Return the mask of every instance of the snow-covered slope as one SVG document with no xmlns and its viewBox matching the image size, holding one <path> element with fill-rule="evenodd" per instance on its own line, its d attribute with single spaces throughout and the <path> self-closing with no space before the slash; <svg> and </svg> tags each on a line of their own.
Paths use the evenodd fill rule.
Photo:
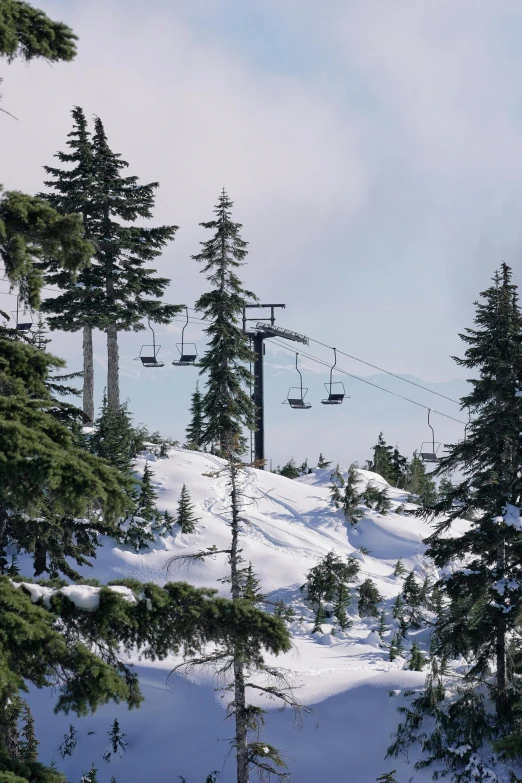
<svg viewBox="0 0 522 783">
<path fill-rule="evenodd" d="M 434 574 L 423 556 L 423 540 L 431 529 L 416 518 L 391 512 L 384 516 L 370 510 L 355 527 L 346 525 L 342 513 L 332 508 L 328 486 L 331 470 L 314 469 L 314 473 L 294 481 L 266 472 L 247 468 L 243 481 L 247 524 L 242 539 L 243 558 L 253 564 L 264 592 L 293 606 L 296 616 L 291 625 L 293 651 L 277 659 L 277 665 L 285 668 L 302 703 L 314 706 L 315 715 L 305 719 L 303 731 L 294 731 L 290 714 L 271 713 L 267 720 L 267 739 L 287 753 L 289 767 L 296 782 L 372 783 L 382 773 L 396 768 L 398 783 L 423 783 L 431 778 L 431 772 L 416 773 L 406 759 L 384 759 L 390 736 L 398 721 L 397 707 L 402 701 L 401 691 L 422 685 L 425 674 L 408 671 L 404 657 L 391 662 L 375 631 L 376 620 L 358 618 L 355 600 L 348 611 L 354 624 L 347 632 L 331 634 L 331 626 L 323 624 L 323 634 L 312 634 L 312 615 L 299 590 L 310 568 L 331 549 L 341 556 L 354 555 L 360 560 L 359 583 L 369 576 L 376 582 L 389 618 L 391 605 L 403 582 L 392 574 L 398 557 L 421 577 Z M 113 773 L 118 783 L 137 783 L 145 780 L 166 783 L 185 775 L 188 783 L 202 783 L 211 769 L 222 770 L 219 780 L 228 783 L 234 780 L 234 764 L 230 758 L 223 768 L 232 731 L 208 675 L 200 674 L 191 684 L 179 679 L 165 683 L 174 660 L 141 670 L 146 703 L 140 710 L 129 714 L 122 707 L 108 706 L 91 718 L 72 721 L 80 731 L 77 751 L 61 763 L 57 749 L 70 719 L 45 720 L 54 698 L 46 692 L 33 695 L 45 760 L 55 757 L 73 780 L 94 760 L 98 763 L 100 783 L 109 782 Z M 157 459 L 150 453 L 137 462 L 139 472 L 149 458 L 158 493 L 158 508 L 175 514 L 182 485 L 187 484 L 199 520 L 195 534 L 178 533 L 158 540 L 150 550 L 137 554 L 106 539 L 90 575 L 105 581 L 123 576 L 158 582 L 182 580 L 228 592 L 220 579 L 227 573 L 223 555 L 187 566 L 166 566 L 173 555 L 194 552 L 215 544 L 220 550 L 228 545 L 226 477 L 214 474 L 224 463 L 211 455 L 173 448 L 168 459 Z M 129 743 L 124 757 L 108 764 L 100 759 L 106 746 L 106 731 L 117 714 Z M 386 484 L 380 476 L 360 470 L 360 483 Z M 388 488 L 395 509 L 407 500 L 403 491 Z M 422 648 L 427 642 L 425 629 L 407 638 L 405 656 L 414 637 Z M 359 553 L 362 546 L 369 554 Z"/>
</svg>

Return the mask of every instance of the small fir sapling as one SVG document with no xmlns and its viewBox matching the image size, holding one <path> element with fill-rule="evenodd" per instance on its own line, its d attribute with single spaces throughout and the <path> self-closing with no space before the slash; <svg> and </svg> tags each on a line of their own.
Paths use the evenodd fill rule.
<svg viewBox="0 0 522 783">
<path fill-rule="evenodd" d="M 330 467 L 331 463 L 331 461 L 329 461 L 325 460 L 322 454 L 323 453 L 320 453 L 317 465 L 320 469 L 326 469 Z"/>
<path fill-rule="evenodd" d="M 378 591 L 376 584 L 368 577 L 360 586 L 358 589 L 358 612 L 361 617 L 371 616 L 372 617 L 379 617 L 378 605 L 383 599 L 383 598 Z"/>
<path fill-rule="evenodd" d="M 278 599 L 275 604 L 274 615 L 283 619 L 287 622 L 292 622 L 295 618 L 295 611 L 291 606 L 287 606 L 282 599 Z M 302 618 L 299 619 L 302 620 Z"/>
<path fill-rule="evenodd" d="M 199 520 L 194 513 L 194 507 L 191 501 L 188 490 L 185 484 L 183 484 L 176 517 L 176 523 L 183 534 L 189 534 L 194 532 L 196 528 L 196 524 Z"/>
<path fill-rule="evenodd" d="M 431 604 L 432 585 L 430 581 L 429 576 L 425 576 L 421 585 L 419 593 L 420 603 L 421 607 L 430 608 Z"/>
<path fill-rule="evenodd" d="M 256 576 L 253 570 L 252 563 L 250 563 L 244 574 L 244 583 L 242 589 L 242 597 L 255 605 L 263 602 L 264 596 L 260 590 L 260 581 Z M 277 614 L 275 616 L 283 616 Z"/>
<path fill-rule="evenodd" d="M 331 501 L 335 508 L 339 509 L 343 502 L 343 495 L 341 490 L 344 486 L 345 482 L 339 467 L 339 462 L 334 471 L 331 473 L 330 478 L 331 483 L 329 487 L 331 495 Z"/>
<path fill-rule="evenodd" d="M 371 554 L 371 550 L 370 550 L 364 546 L 360 546 L 358 550 L 361 554 L 366 555 L 367 555 Z"/>
<path fill-rule="evenodd" d="M 389 498 L 386 486 L 379 491 L 379 496 L 376 502 L 375 506 L 375 510 L 380 514 L 385 515 L 391 511 L 393 507 L 393 505 Z"/>
<path fill-rule="evenodd" d="M 306 457 L 305 460 L 302 464 L 299 469 L 301 475 L 305 475 L 309 473 L 311 471 L 308 464 L 308 460 Z"/>
<path fill-rule="evenodd" d="M 83 774 L 81 778 L 80 783 L 98 783 L 97 769 L 93 763 L 89 771 Z"/>
<path fill-rule="evenodd" d="M 351 627 L 352 624 L 348 617 L 346 610 L 351 602 L 351 598 L 349 590 L 345 583 L 340 583 L 338 590 L 337 598 L 334 604 L 333 611 L 340 630 L 344 632 L 346 630 Z"/>
<path fill-rule="evenodd" d="M 342 497 L 341 506 L 344 514 L 345 520 L 354 525 L 362 519 L 364 515 L 364 511 L 360 508 L 362 501 L 362 494 L 358 489 L 359 479 L 357 471 L 358 467 L 357 463 L 352 463 L 348 468 L 346 480 L 344 484 L 344 494 Z"/>
<path fill-rule="evenodd" d="M 153 474 L 149 466 L 148 462 L 146 462 L 138 496 L 136 500 L 136 505 L 125 534 L 125 543 L 131 546 L 138 552 L 142 549 L 147 548 L 150 542 L 154 540 L 153 530 L 158 528 L 158 520 L 160 516 L 156 506 L 157 495 L 152 482 Z"/>
<path fill-rule="evenodd" d="M 364 490 L 361 494 L 361 498 L 368 508 L 373 509 L 379 501 L 380 497 L 380 490 L 373 483 L 369 482 Z"/>
<path fill-rule="evenodd" d="M 279 474 L 290 479 L 294 479 L 298 478 L 301 474 L 300 468 L 296 464 L 293 457 L 279 470 Z"/>
<path fill-rule="evenodd" d="M 384 608 L 382 609 L 379 618 L 379 625 L 377 629 L 377 632 L 382 642 L 385 633 L 387 632 L 386 617 Z"/>
<path fill-rule="evenodd" d="M 62 759 L 67 756 L 71 756 L 77 744 L 77 738 L 78 730 L 70 723 L 68 732 L 64 736 L 62 743 L 59 747 L 59 751 Z"/>
<path fill-rule="evenodd" d="M 326 618 L 326 613 L 323 605 L 319 603 L 317 606 L 314 617 L 314 626 L 312 629 L 312 633 L 318 632 L 323 634 L 322 625 Z"/>
<path fill-rule="evenodd" d="M 415 671 L 421 671 L 424 665 L 425 661 L 418 646 L 415 641 L 411 649 L 410 658 L 408 666 L 409 669 Z"/>
<path fill-rule="evenodd" d="M 126 735 L 125 733 L 121 731 L 117 718 L 115 718 L 108 734 L 109 738 L 109 747 L 102 756 L 105 761 L 110 761 L 112 755 L 120 754 L 120 756 L 125 752 L 125 748 L 128 744 L 125 739 Z"/>
<path fill-rule="evenodd" d="M 402 596 L 405 603 L 405 608 L 404 617 L 409 627 L 414 628 L 419 628 L 422 623 L 422 616 L 420 609 L 422 603 L 421 588 L 416 580 L 414 570 L 407 575 L 403 585 Z"/>
<path fill-rule="evenodd" d="M 403 563 L 402 558 L 399 558 L 395 566 L 395 568 L 393 574 L 394 577 L 401 577 L 403 576 L 407 573 Z"/>
</svg>

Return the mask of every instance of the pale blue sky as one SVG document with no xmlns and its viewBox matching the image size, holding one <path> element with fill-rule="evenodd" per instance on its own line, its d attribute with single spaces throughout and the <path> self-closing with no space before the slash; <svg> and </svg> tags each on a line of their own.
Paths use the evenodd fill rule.
<svg viewBox="0 0 522 783">
<path fill-rule="evenodd" d="M 210 218 L 218 192 L 224 184 L 235 202 L 235 218 L 244 224 L 243 237 L 251 243 L 243 280 L 263 299 L 288 303 L 280 323 L 382 366 L 438 383 L 466 377 L 449 356 L 462 351 L 458 333 L 471 324 L 474 301 L 502 259 L 513 266 L 519 283 L 522 215 L 521 63 L 522 9 L 517 1 L 435 0 L 412 4 L 397 0 L 328 0 L 201 0 L 139 3 L 132 0 L 40 0 L 43 10 L 70 23 L 80 37 L 78 59 L 72 64 L 18 63 L 1 68 L 3 105 L 20 120 L 0 119 L 1 179 L 5 185 L 36 192 L 42 186 L 42 165 L 52 163 L 55 150 L 64 149 L 74 103 L 103 118 L 111 144 L 143 181 L 159 180 L 156 221 L 181 225 L 175 242 L 166 250 L 158 269 L 173 280 L 168 299 L 191 306 L 206 284 L 191 258 L 204 234 L 197 223 Z M 327 451 L 341 461 L 365 457 L 379 430 L 410 452 L 426 428 L 422 411 L 404 403 L 404 415 L 372 393 L 366 406 L 346 401 L 341 411 L 326 411 L 319 404 L 323 376 L 309 375 L 308 384 L 318 403 L 309 412 L 291 412 L 279 404 L 293 380 L 292 359 L 268 350 L 267 453 L 277 461 Z M 122 388 L 138 418 L 178 436 L 182 435 L 195 372 L 166 367 L 155 377 L 136 367 L 140 336 L 122 337 Z M 53 347 L 76 368 L 80 362 L 80 337 L 58 336 Z M 103 391 L 103 335 L 97 337 L 97 396 Z M 165 357 L 172 356 L 178 323 L 160 335 Z M 344 361 L 344 368 L 367 375 L 369 369 Z M 460 428 L 449 428 L 446 438 L 461 437 Z M 0 306 L 10 310 L 7 296 Z"/>
</svg>

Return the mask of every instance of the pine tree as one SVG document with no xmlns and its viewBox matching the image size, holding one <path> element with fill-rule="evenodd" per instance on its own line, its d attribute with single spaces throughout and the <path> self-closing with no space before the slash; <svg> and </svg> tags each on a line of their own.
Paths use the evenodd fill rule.
<svg viewBox="0 0 522 783">
<path fill-rule="evenodd" d="M 363 518 L 364 514 L 360 507 L 362 500 L 362 493 L 358 491 L 359 478 L 357 473 L 358 467 L 357 463 L 353 463 L 348 467 L 347 476 L 344 486 L 344 494 L 342 497 L 342 507 L 345 519 L 347 521 L 354 525 Z"/>
<path fill-rule="evenodd" d="M 80 783 L 98 783 L 98 778 L 97 774 L 98 770 L 95 767 L 93 762 L 89 771 L 83 774 Z"/>
<path fill-rule="evenodd" d="M 402 597 L 404 600 L 404 607 L 403 616 L 408 628 L 419 628 L 422 623 L 422 616 L 420 609 L 423 601 L 421 588 L 416 579 L 414 571 L 411 571 L 407 576 L 403 584 Z"/>
<path fill-rule="evenodd" d="M 166 536 L 171 535 L 176 521 L 175 517 L 170 514 L 166 509 L 163 515 L 163 523 L 161 527 L 160 535 Z"/>
<path fill-rule="evenodd" d="M 378 441 L 373 450 L 374 452 L 374 457 L 371 469 L 373 472 L 377 473 L 386 480 L 390 477 L 393 471 L 392 462 L 392 454 L 393 450 L 391 446 L 387 445 L 383 437 L 383 433 L 379 432 Z"/>
<path fill-rule="evenodd" d="M 339 463 L 337 463 L 335 470 L 331 473 L 330 478 L 331 483 L 329 487 L 331 495 L 331 501 L 336 508 L 339 509 L 343 503 L 343 494 L 340 490 L 345 486 L 345 482 L 339 467 Z"/>
<path fill-rule="evenodd" d="M 522 388 L 522 320 L 516 287 L 511 282 L 511 269 L 503 263 L 500 271 L 495 273 L 492 285 L 481 294 L 483 301 L 476 304 L 475 329 L 467 329 L 461 337 L 467 345 L 465 359 L 456 359 L 458 364 L 474 371 L 471 392 L 461 400 L 461 406 L 475 412 L 466 439 L 449 447 L 436 470 L 436 475 L 447 475 L 458 470 L 463 477 L 444 498 L 432 506 L 431 510 L 436 516 L 444 514 L 429 542 L 428 553 L 439 568 L 452 564 L 451 574 L 444 582 L 445 591 L 451 602 L 443 612 L 436 626 L 436 654 L 443 655 L 451 649 L 451 654 L 473 655 L 475 664 L 466 679 L 471 682 L 485 674 L 491 657 L 496 657 L 496 679 L 495 696 L 498 721 L 508 730 L 513 720 L 512 702 L 520 697 L 520 684 L 507 667 L 506 640 L 522 607 L 522 591 L 508 586 L 522 584 L 522 534 L 519 508 L 522 504 L 522 475 L 520 471 L 522 452 L 522 399 L 518 390 Z M 464 512 L 473 512 L 473 519 L 468 530 L 461 537 L 448 536 L 454 521 Z"/>
<path fill-rule="evenodd" d="M 376 584 L 368 577 L 360 586 L 358 589 L 358 610 L 360 617 L 364 617 L 368 616 L 375 617 L 379 617 L 378 604 L 384 600 L 378 591 Z"/>
<path fill-rule="evenodd" d="M 414 642 L 411 649 L 411 653 L 408 668 L 414 671 L 421 671 L 423 667 L 425 662 L 420 650 L 416 642 Z"/>
<path fill-rule="evenodd" d="M 411 494 L 411 501 L 419 504 L 424 507 L 429 507 L 436 501 L 437 495 L 437 490 L 435 482 L 431 475 L 427 475 L 425 464 L 419 457 L 415 451 L 412 458 L 408 466 L 407 476 L 404 488 Z"/>
<path fill-rule="evenodd" d="M 348 617 L 346 610 L 351 602 L 351 598 L 349 590 L 345 583 L 343 582 L 338 586 L 337 597 L 333 609 L 338 624 L 341 631 L 344 631 L 351 627 L 352 624 Z"/>
<path fill-rule="evenodd" d="M 379 624 L 377 632 L 382 641 L 385 633 L 387 632 L 386 617 L 384 608 L 381 612 L 379 619 Z"/>
<path fill-rule="evenodd" d="M 308 464 L 308 460 L 306 457 L 305 460 L 301 465 L 299 468 L 299 474 L 301 475 L 305 475 L 309 473 L 310 469 Z"/>
<path fill-rule="evenodd" d="M 292 479 L 298 478 L 300 475 L 300 470 L 297 466 L 293 457 L 279 470 L 279 474 L 285 477 Z"/>
<path fill-rule="evenodd" d="M 232 203 L 223 188 L 214 211 L 216 216 L 215 220 L 200 224 L 205 228 L 214 232 L 212 238 L 202 243 L 202 251 L 192 258 L 204 265 L 202 271 L 212 285 L 212 290 L 202 295 L 196 303 L 196 310 L 212 323 L 205 331 L 209 338 L 209 346 L 200 363 L 200 374 L 207 373 L 206 389 L 203 399 L 203 412 L 206 419 L 201 443 L 213 445 L 220 455 L 228 457 L 232 449 L 241 454 L 246 446 L 241 430 L 244 426 L 253 431 L 256 427 L 256 410 L 248 392 L 253 377 L 246 364 L 254 361 L 254 355 L 240 321 L 244 306 L 250 301 L 258 299 L 253 293 L 244 289 L 235 271 L 243 262 L 247 254 L 246 243 L 240 236 L 241 224 L 232 222 L 231 217 Z"/>
<path fill-rule="evenodd" d="M 320 469 L 326 469 L 331 466 L 331 461 L 326 461 L 323 456 L 322 453 L 320 453 L 317 465 Z"/>
<path fill-rule="evenodd" d="M 379 491 L 379 495 L 375 505 L 375 508 L 378 513 L 385 515 L 392 509 L 392 504 L 389 498 L 388 493 L 386 487 L 384 487 Z"/>
<path fill-rule="evenodd" d="M 243 598 L 254 604 L 262 603 L 264 597 L 260 589 L 260 580 L 255 576 L 251 562 L 249 564 L 244 576 L 244 584 L 242 589 L 243 593 Z M 276 612 L 276 616 L 281 616 L 283 615 Z"/>
<path fill-rule="evenodd" d="M 77 738 L 78 730 L 70 723 L 68 732 L 64 736 L 62 743 L 59 747 L 59 751 L 62 759 L 67 756 L 71 756 L 77 745 Z"/>
<path fill-rule="evenodd" d="M 93 136 L 89 134 L 83 110 L 76 106 L 73 113 L 75 125 L 68 144 L 73 152 L 56 154 L 61 162 L 77 164 L 73 169 L 45 168 L 51 177 L 45 184 L 54 191 L 45 196 L 60 211 L 70 211 L 73 204 L 81 214 L 88 237 L 94 241 L 96 252 L 92 264 L 76 278 L 61 272 L 51 260 L 47 265 L 46 282 L 60 287 L 64 293 L 45 303 L 45 310 L 56 315 L 48 320 L 52 328 L 64 328 L 70 331 L 84 330 L 86 383 L 91 383 L 92 328 L 100 328 L 107 332 L 108 373 L 107 378 L 108 408 L 115 413 L 120 409 L 119 383 L 118 332 L 143 329 L 142 319 L 146 318 L 159 323 L 166 323 L 179 312 L 181 306 L 165 305 L 159 300 L 169 283 L 168 279 L 155 276 L 155 271 L 145 267 L 145 263 L 160 255 L 164 247 L 175 235 L 177 226 L 163 226 L 154 228 L 132 225 L 136 219 L 151 218 L 157 182 L 139 186 L 136 176 L 122 176 L 122 170 L 129 165 L 110 149 L 101 119 L 95 119 Z"/>
<path fill-rule="evenodd" d="M 202 443 L 204 427 L 205 425 L 203 413 L 203 402 L 201 393 L 199 389 L 199 383 L 197 383 L 194 393 L 192 394 L 190 412 L 191 417 L 190 422 L 186 430 L 187 447 L 192 449 L 199 450 Z"/>
<path fill-rule="evenodd" d="M 45 300 L 42 305 L 43 311 L 49 314 L 48 322 L 52 329 L 83 332 L 83 409 L 87 423 L 94 422 L 94 362 L 92 333 L 98 322 L 94 316 L 97 309 L 92 303 L 93 291 L 98 281 L 95 267 L 91 265 L 82 271 L 76 284 L 69 271 L 61 268 L 51 259 L 45 266 L 47 283 L 65 290 L 59 296 Z M 57 152 L 55 156 L 62 163 L 72 164 L 72 168 L 61 169 L 45 165 L 44 170 L 53 178 L 44 183 L 55 191 L 41 196 L 59 212 L 73 212 L 80 215 L 87 236 L 92 235 L 93 228 L 92 213 L 92 201 L 95 176 L 91 141 L 86 119 L 82 109 L 76 105 L 72 111 L 74 123 L 73 130 L 68 134 L 70 153 Z"/>
<path fill-rule="evenodd" d="M 115 411 L 109 408 L 107 396 L 104 394 L 101 410 L 99 415 L 95 422 L 94 431 L 89 441 L 89 448 L 91 452 L 106 460 L 125 475 L 130 475 L 132 471 L 134 452 L 134 431 L 131 417 L 126 403 L 120 406 L 119 410 Z"/>
<path fill-rule="evenodd" d="M 353 558 L 347 558 L 346 563 L 332 551 L 307 573 L 307 580 L 301 589 L 306 591 L 306 597 L 313 605 L 325 602 L 333 602 L 338 596 L 340 587 L 354 581 L 359 571 L 359 563 Z"/>
<path fill-rule="evenodd" d="M 183 484 L 180 497 L 178 504 L 178 509 L 176 517 L 176 523 L 184 534 L 194 533 L 196 524 L 200 520 L 194 516 L 194 507 L 191 502 L 190 496 L 185 484 Z"/>
<path fill-rule="evenodd" d="M 103 754 L 103 760 L 110 761 L 111 756 L 117 754 L 121 755 L 123 754 L 128 743 L 125 741 L 126 734 L 121 731 L 117 718 L 115 718 L 108 734 L 109 738 L 109 749 Z"/>
<path fill-rule="evenodd" d="M 398 622 L 402 637 L 405 636 L 408 626 L 405 617 L 405 603 L 400 593 L 396 598 L 393 606 L 392 613 L 393 618 Z"/>
<path fill-rule="evenodd" d="M 396 633 L 395 632 L 392 638 L 389 650 L 389 661 L 392 662 L 397 658 L 398 654 L 397 646 L 397 642 L 398 634 Z"/>
<path fill-rule="evenodd" d="M 312 629 L 312 633 L 317 633 L 315 632 L 323 633 L 322 626 L 326 618 L 326 614 L 323 606 L 320 602 L 315 610 L 314 621 L 314 625 Z"/>
<path fill-rule="evenodd" d="M 147 460 L 144 468 L 144 472 L 140 483 L 139 492 L 137 496 L 134 510 L 130 518 L 125 535 L 125 543 L 131 546 L 138 552 L 142 549 L 147 548 L 150 542 L 154 541 L 154 531 L 163 532 L 164 517 L 160 515 L 156 506 L 157 494 L 152 483 L 153 475 Z"/>
<path fill-rule="evenodd" d="M 399 558 L 395 566 L 395 568 L 393 574 L 394 577 L 401 577 L 406 574 L 406 570 L 403 563 L 402 558 Z"/>
<path fill-rule="evenodd" d="M 402 455 L 401 454 L 396 446 L 391 455 L 391 463 L 390 478 L 387 479 L 392 486 L 403 489 L 406 481 L 408 464 L 407 458 Z"/>
</svg>

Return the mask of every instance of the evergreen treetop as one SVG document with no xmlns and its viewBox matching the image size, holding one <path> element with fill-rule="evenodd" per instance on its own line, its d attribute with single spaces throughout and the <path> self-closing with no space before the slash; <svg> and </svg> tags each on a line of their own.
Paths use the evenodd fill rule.
<svg viewBox="0 0 522 783">
<path fill-rule="evenodd" d="M 201 272 L 205 274 L 213 289 L 203 294 L 196 303 L 196 309 L 211 322 L 205 331 L 209 338 L 208 349 L 200 361 L 200 373 L 206 373 L 205 393 L 203 400 L 203 411 L 205 418 L 203 440 L 204 444 L 213 444 L 220 454 L 241 453 L 245 447 L 241 428 L 256 429 L 256 410 L 247 390 L 253 377 L 247 365 L 255 359 L 247 334 L 242 330 L 241 319 L 244 306 L 250 301 L 256 301 L 257 297 L 252 292 L 245 290 L 235 270 L 242 264 L 247 254 L 246 243 L 240 236 L 241 224 L 232 222 L 231 211 L 233 203 L 223 189 L 215 209 L 216 219 L 202 224 L 205 229 L 215 232 L 210 239 L 201 243 L 203 250 L 192 258 L 203 265 Z"/>
<path fill-rule="evenodd" d="M 194 515 L 194 507 L 191 501 L 189 492 L 185 484 L 183 484 L 180 497 L 178 504 L 178 508 L 176 518 L 176 523 L 184 534 L 193 533 L 195 530 L 196 523 L 200 520 Z"/>
<path fill-rule="evenodd" d="M 203 400 L 202 395 L 199 389 L 199 383 L 197 383 L 194 393 L 192 394 L 190 412 L 190 422 L 186 429 L 187 447 L 195 449 L 199 449 L 203 440 L 204 423 L 203 406 Z"/>
<path fill-rule="evenodd" d="M 378 618 L 379 616 L 378 604 L 384 600 L 382 595 L 378 591 L 376 584 L 368 577 L 360 586 L 358 589 L 358 612 L 361 617 L 370 616 Z"/>
<path fill-rule="evenodd" d="M 354 581 L 359 571 L 359 562 L 353 558 L 348 558 L 346 562 L 331 551 L 315 566 L 307 573 L 307 580 L 302 589 L 306 590 L 306 598 L 313 603 L 331 602 L 338 598 L 340 586 Z"/>
</svg>

